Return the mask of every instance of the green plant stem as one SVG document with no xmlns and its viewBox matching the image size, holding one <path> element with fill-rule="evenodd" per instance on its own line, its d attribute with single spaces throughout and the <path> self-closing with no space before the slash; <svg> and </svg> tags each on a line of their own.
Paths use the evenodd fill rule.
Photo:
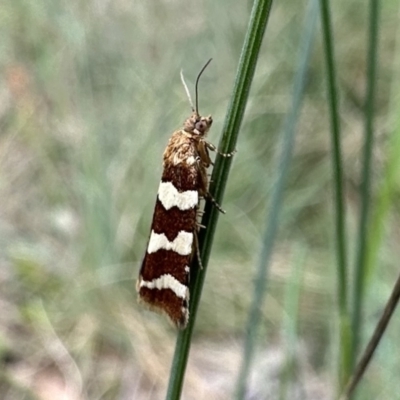
<svg viewBox="0 0 400 400">
<path fill-rule="evenodd" d="M 330 115 L 331 129 L 333 175 L 334 187 L 335 220 L 336 236 L 337 272 L 337 299 L 339 308 L 340 340 L 340 368 L 339 373 L 340 391 L 351 372 L 350 352 L 351 342 L 350 317 L 348 307 L 347 270 L 346 236 L 345 221 L 345 205 L 343 191 L 344 186 L 341 141 L 341 137 L 340 118 L 338 110 L 337 92 L 334 50 L 332 35 L 331 12 L 330 14 L 329 0 L 320 0 L 320 7 L 327 73 L 328 98 Z"/>
<path fill-rule="evenodd" d="M 385 154 L 389 154 L 382 175 L 383 179 L 380 183 L 375 200 L 373 214 L 371 218 L 371 228 L 368 236 L 367 279 L 371 278 L 377 267 L 377 261 L 380 248 L 385 237 L 389 213 L 391 209 L 393 201 L 397 192 L 397 187 L 398 177 L 400 170 L 400 99 L 398 95 L 400 91 L 400 76 L 398 68 L 400 64 L 400 26 L 397 30 L 395 51 L 394 52 L 395 57 L 392 63 L 393 71 L 397 71 L 390 84 L 390 108 L 389 115 L 392 122 L 389 124 L 393 129 L 390 135 L 390 139 L 385 146 Z"/>
<path fill-rule="evenodd" d="M 255 281 L 254 294 L 250 308 L 248 321 L 246 326 L 244 352 L 238 379 L 236 393 L 236 398 L 241 399 L 245 398 L 246 392 L 246 383 L 249 375 L 250 367 L 254 354 L 255 344 L 261 313 L 261 308 L 266 290 L 266 279 L 278 226 L 279 216 L 283 201 L 283 196 L 286 179 L 291 160 L 297 121 L 299 114 L 302 101 L 308 67 L 308 61 L 310 56 L 315 29 L 318 7 L 318 1 L 310 0 L 307 16 L 304 27 L 304 33 L 300 45 L 300 56 L 299 65 L 294 81 L 294 91 L 292 99 L 292 106 L 285 122 L 283 133 L 282 151 L 278 161 L 276 181 L 272 195 L 270 209 L 265 223 L 266 227 L 262 241 L 262 247 Z"/>
<path fill-rule="evenodd" d="M 262 41 L 269 16 L 272 0 L 256 0 L 253 5 L 249 23 L 240 59 L 232 96 L 228 111 L 226 116 L 219 148 L 221 152 L 228 153 L 235 149 L 237 140 L 245 109 Z M 187 328 L 178 333 L 166 399 L 180 399 L 193 330 L 202 290 L 214 235 L 219 215 L 219 211 L 208 201 L 205 207 L 205 213 L 201 223 L 208 228 L 201 231 L 199 237 L 203 269 L 200 270 L 197 265 L 192 267 L 190 291 L 191 295 L 190 308 L 190 316 Z M 211 179 L 210 190 L 217 202 L 221 204 L 228 177 L 232 159 L 217 156 Z"/>
<path fill-rule="evenodd" d="M 367 95 L 365 111 L 365 137 L 363 155 L 362 184 L 361 189 L 361 212 L 359 226 L 357 254 L 354 287 L 354 304 L 352 320 L 352 329 L 353 335 L 351 360 L 352 364 L 352 369 L 354 369 L 360 343 L 360 338 L 362 330 L 362 317 L 365 293 L 366 280 L 367 252 L 368 225 L 370 202 L 370 196 L 372 153 L 373 143 L 375 95 L 377 60 L 378 34 L 379 0 L 370 0 L 369 27 L 369 44 L 367 66 L 368 64 L 367 79 Z"/>
</svg>

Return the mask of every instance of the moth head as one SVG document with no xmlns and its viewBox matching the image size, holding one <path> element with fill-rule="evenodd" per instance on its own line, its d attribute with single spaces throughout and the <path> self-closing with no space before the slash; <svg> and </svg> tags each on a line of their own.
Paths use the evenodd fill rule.
<svg viewBox="0 0 400 400">
<path fill-rule="evenodd" d="M 211 61 L 213 59 L 209 59 L 203 67 L 197 77 L 195 85 L 195 92 L 196 96 L 195 99 L 196 103 L 194 108 L 193 104 L 188 87 L 187 86 L 183 76 L 183 72 L 181 70 L 181 79 L 183 84 L 190 103 L 192 108 L 192 115 L 185 121 L 184 126 L 184 131 L 191 134 L 195 136 L 201 137 L 206 135 L 212 124 L 212 119 L 211 115 L 207 117 L 203 117 L 199 115 L 198 98 L 198 86 L 199 80 L 202 74 Z"/>
<path fill-rule="evenodd" d="M 205 136 L 210 128 L 212 124 L 213 120 L 211 115 L 207 117 L 203 117 L 199 115 L 198 114 L 197 112 L 193 112 L 193 114 L 187 119 L 186 120 L 184 124 L 184 130 L 189 133 L 200 136 Z"/>
</svg>

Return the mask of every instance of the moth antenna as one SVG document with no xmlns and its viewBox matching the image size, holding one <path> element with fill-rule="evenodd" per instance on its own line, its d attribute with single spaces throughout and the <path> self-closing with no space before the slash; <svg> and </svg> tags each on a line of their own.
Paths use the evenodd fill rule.
<svg viewBox="0 0 400 400">
<path fill-rule="evenodd" d="M 195 111 L 192 100 L 190 93 L 190 92 L 186 83 L 185 80 L 183 73 L 183 71 L 181 68 L 180 74 L 181 80 L 183 85 L 185 89 L 186 94 L 188 98 L 192 111 L 193 112 Z"/>
<path fill-rule="evenodd" d="M 198 83 L 201 76 L 204 71 L 210 63 L 212 60 L 212 58 L 211 57 L 203 67 L 199 73 L 196 80 L 195 87 L 195 94 L 196 108 L 195 110 L 198 115 Z"/>
</svg>

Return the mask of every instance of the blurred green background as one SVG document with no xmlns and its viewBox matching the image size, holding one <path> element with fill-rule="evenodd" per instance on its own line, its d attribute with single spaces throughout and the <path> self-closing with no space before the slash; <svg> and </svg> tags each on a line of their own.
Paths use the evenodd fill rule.
<svg viewBox="0 0 400 400">
<path fill-rule="evenodd" d="M 208 140 L 218 144 L 251 8 L 252 1 L 209 1 L 45 0 L 2 0 L 0 7 L 0 363 L 0 399 L 162 399 L 165 394 L 176 333 L 164 318 L 139 308 L 136 299 L 135 282 L 145 250 L 161 169 L 162 153 L 171 133 L 179 128 L 191 110 L 178 74 L 182 68 L 191 89 L 199 69 L 213 56 L 200 84 L 200 113 L 213 115 L 214 123 Z M 338 337 L 331 152 L 326 87 L 326 75 L 320 26 L 318 26 L 283 208 L 263 312 L 263 321 L 251 384 L 255 398 L 332 399 L 337 385 Z M 222 208 L 228 211 L 219 221 L 198 317 L 184 389 L 184 399 L 231 399 L 240 361 L 243 332 L 253 288 L 253 281 L 279 150 L 282 125 L 291 102 L 293 77 L 298 65 L 298 49 L 307 2 L 284 0 L 274 2 Z M 345 171 L 349 261 L 353 265 L 359 206 L 360 168 L 363 128 L 363 106 L 366 86 L 367 4 L 361 0 L 336 0 L 332 6 L 337 62 Z M 400 132 L 396 120 L 399 109 L 399 4 L 393 0 L 382 1 L 373 176 L 373 197 L 378 196 L 389 152 L 393 158 L 393 141 Z M 400 171 L 394 170 L 393 204 L 384 218 L 384 240 L 379 241 L 376 261 L 369 269 L 363 343 L 369 338 L 399 272 L 399 218 Z M 399 399 L 400 344 L 399 339 L 400 319 L 397 312 L 360 388 L 361 399 Z M 292 290 L 299 290 L 299 300 L 295 307 L 287 301 Z M 297 366 L 285 381 L 289 359 Z"/>
</svg>

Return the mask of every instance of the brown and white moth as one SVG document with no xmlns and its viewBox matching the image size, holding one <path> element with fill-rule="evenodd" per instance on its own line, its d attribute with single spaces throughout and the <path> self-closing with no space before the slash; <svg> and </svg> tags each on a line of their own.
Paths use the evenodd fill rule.
<svg viewBox="0 0 400 400">
<path fill-rule="evenodd" d="M 204 117 L 198 113 L 198 82 L 201 75 L 211 61 L 211 58 L 202 69 L 197 78 L 195 86 L 196 96 L 196 108 L 193 107 L 188 89 L 181 74 L 182 81 L 192 106 L 192 114 L 184 123 L 182 128 L 173 133 L 163 154 L 163 172 L 159 187 L 147 250 L 141 268 L 137 285 L 139 300 L 153 310 L 165 314 L 178 328 L 185 329 L 189 316 L 189 286 L 190 266 L 193 257 L 196 253 L 201 267 L 201 261 L 198 246 L 197 234 L 200 227 L 198 219 L 200 197 L 208 198 L 222 211 L 208 192 L 208 182 L 207 169 L 212 163 L 207 150 L 216 151 L 216 147 L 204 139 L 212 124 L 212 116 Z M 225 156 L 230 156 L 234 153 L 226 154 L 220 153 Z"/>
</svg>

